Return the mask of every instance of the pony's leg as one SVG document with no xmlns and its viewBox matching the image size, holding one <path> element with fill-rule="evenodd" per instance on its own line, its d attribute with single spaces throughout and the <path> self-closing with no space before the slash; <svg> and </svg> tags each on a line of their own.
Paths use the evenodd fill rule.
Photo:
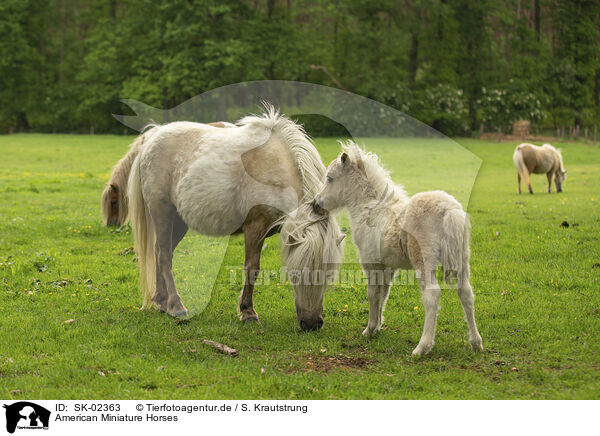
<svg viewBox="0 0 600 436">
<path fill-rule="evenodd" d="M 177 212 L 174 217 L 172 235 L 172 251 L 174 251 L 179 243 L 183 238 L 188 231 L 188 227 Z"/>
<path fill-rule="evenodd" d="M 425 309 L 425 319 L 423 332 L 418 345 L 412 352 L 412 356 L 420 356 L 429 353 L 433 347 L 435 335 L 441 290 L 435 276 L 435 268 L 425 263 L 424 268 L 418 271 L 418 278 L 421 289 L 422 299 Z"/>
<path fill-rule="evenodd" d="M 521 176 L 519 172 L 517 172 L 518 189 L 518 194 L 521 194 Z"/>
<path fill-rule="evenodd" d="M 157 282 L 157 287 L 155 296 L 152 300 L 158 305 L 159 309 L 166 312 L 173 317 L 182 317 L 187 315 L 187 310 L 183 304 L 175 286 L 172 270 L 173 244 L 173 226 L 176 213 L 173 206 L 165 204 L 160 210 L 155 209 L 150 211 L 156 235 L 156 245 L 155 254 Z"/>
<path fill-rule="evenodd" d="M 391 283 L 391 279 L 387 276 L 391 273 L 381 268 L 372 268 L 365 271 L 367 276 L 368 284 L 369 314 L 368 324 L 362 334 L 367 337 L 374 337 L 380 330 L 384 321 L 383 314 L 389 294 Z"/>
<path fill-rule="evenodd" d="M 468 279 L 458 283 L 457 288 L 457 293 L 463 307 L 469 331 L 469 340 L 474 351 L 483 351 L 482 339 L 477 328 L 474 315 L 474 295 Z"/>
<path fill-rule="evenodd" d="M 550 193 L 552 192 L 551 188 L 552 178 L 554 174 L 553 172 L 550 172 L 546 174 L 547 178 L 548 185 L 547 189 L 548 193 Z"/>
<path fill-rule="evenodd" d="M 253 291 L 255 282 L 260 270 L 260 258 L 266 230 L 265 226 L 260 222 L 254 222 L 244 225 L 245 249 L 245 262 L 244 285 L 239 299 L 238 310 L 241 321 L 245 322 L 258 321 L 258 316 L 253 306 Z"/>
<path fill-rule="evenodd" d="M 526 170 L 525 170 L 522 176 L 524 180 L 525 183 L 527 184 L 528 188 L 530 194 L 533 194 L 532 186 L 531 185 L 531 180 L 529 172 Z"/>
</svg>

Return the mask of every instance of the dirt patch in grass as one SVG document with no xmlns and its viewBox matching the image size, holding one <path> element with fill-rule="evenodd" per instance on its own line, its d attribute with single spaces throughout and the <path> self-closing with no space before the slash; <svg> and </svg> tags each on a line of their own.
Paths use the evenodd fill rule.
<svg viewBox="0 0 600 436">
<path fill-rule="evenodd" d="M 374 359 L 369 359 L 362 357 L 354 357 L 343 355 L 332 356 L 322 355 L 315 356 L 311 355 L 298 359 L 296 359 L 294 364 L 290 363 L 284 370 L 286 373 L 307 372 L 321 372 L 325 373 L 336 370 L 346 371 L 361 370 L 368 368 L 374 363 Z"/>
</svg>

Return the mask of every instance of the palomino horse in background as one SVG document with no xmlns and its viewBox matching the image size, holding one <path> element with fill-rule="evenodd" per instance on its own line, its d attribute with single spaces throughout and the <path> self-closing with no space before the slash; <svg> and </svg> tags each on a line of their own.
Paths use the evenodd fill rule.
<svg viewBox="0 0 600 436">
<path fill-rule="evenodd" d="M 548 183 L 548 193 L 551 193 L 551 183 L 553 177 L 557 192 L 562 192 L 562 186 L 567 177 L 567 173 L 564 167 L 561 152 L 549 144 L 545 144 L 540 147 L 527 143 L 523 143 L 517 146 L 513 155 L 513 160 L 517 171 L 518 189 L 518 193 L 521 194 L 521 178 L 523 178 L 528 187 L 530 194 L 533 194 L 530 178 L 530 174 L 546 174 Z"/>
<path fill-rule="evenodd" d="M 311 202 L 322 183 L 325 168 L 316 149 L 299 126 L 269 107 L 264 115 L 242 118 L 235 129 L 220 129 L 192 122 L 175 122 L 155 128 L 133 164 L 128 184 L 129 212 L 140 269 L 140 284 L 144 297 L 143 308 L 154 306 L 175 317 L 187 316 L 187 311 L 176 289 L 172 272 L 173 251 L 190 227 L 205 235 L 228 235 L 243 232 L 245 240 L 245 279 L 238 306 L 241 321 L 258 320 L 252 300 L 254 283 L 259 272 L 261 251 L 265 237 L 279 231 L 283 250 L 283 260 L 290 275 L 300 273 L 303 279 L 293 282 L 298 323 L 304 331 L 322 326 L 323 297 L 330 277 L 339 266 L 342 254 L 342 235 L 334 217 L 329 214 L 322 215 L 314 213 Z M 309 275 L 319 275 L 319 280 Z"/>
<path fill-rule="evenodd" d="M 124 225 L 127 220 L 128 209 L 127 202 L 127 182 L 133 162 L 137 156 L 142 146 L 152 135 L 157 125 L 148 125 L 146 130 L 139 135 L 130 146 L 130 150 L 117 164 L 114 168 L 103 192 L 101 201 L 103 221 L 106 226 L 119 226 Z M 207 124 L 215 127 L 226 128 L 237 127 L 233 124 L 224 122 L 216 122 Z"/>
</svg>

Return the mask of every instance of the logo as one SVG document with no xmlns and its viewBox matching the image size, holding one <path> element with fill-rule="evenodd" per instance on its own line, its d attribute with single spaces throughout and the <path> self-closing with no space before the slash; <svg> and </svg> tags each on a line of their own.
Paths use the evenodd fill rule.
<svg viewBox="0 0 600 436">
<path fill-rule="evenodd" d="M 23 402 L 17 402 L 10 405 L 2 405 L 6 410 L 6 428 L 9 433 L 14 433 L 17 428 L 22 429 L 48 429 L 51 412 L 43 407 L 31 402 L 21 401 Z"/>
</svg>

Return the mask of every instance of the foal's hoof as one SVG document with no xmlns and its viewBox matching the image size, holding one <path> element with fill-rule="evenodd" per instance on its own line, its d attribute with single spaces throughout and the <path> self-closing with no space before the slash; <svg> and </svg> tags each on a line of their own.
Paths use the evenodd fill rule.
<svg viewBox="0 0 600 436">
<path fill-rule="evenodd" d="M 470 341 L 473 351 L 478 352 L 483 352 L 484 350 L 484 348 L 482 344 L 482 340 L 481 337 L 480 337 Z"/>
<path fill-rule="evenodd" d="M 422 345 L 420 344 L 413 350 L 412 355 L 414 357 L 420 357 L 425 355 L 429 353 L 433 347 L 433 344 L 429 345 Z"/>
</svg>

